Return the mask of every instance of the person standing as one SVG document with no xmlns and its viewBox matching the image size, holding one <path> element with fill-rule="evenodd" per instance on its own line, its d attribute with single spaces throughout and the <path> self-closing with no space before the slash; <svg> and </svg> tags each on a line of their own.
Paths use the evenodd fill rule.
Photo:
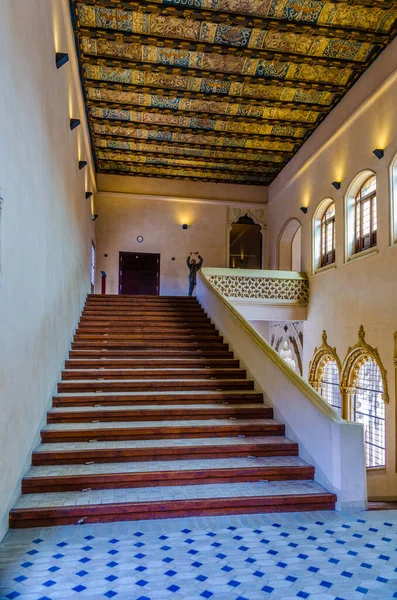
<svg viewBox="0 0 397 600">
<path fill-rule="evenodd" d="M 194 256 L 198 256 L 199 261 L 197 263 L 196 258 L 192 258 L 193 253 L 191 251 L 190 254 L 187 258 L 187 266 L 189 270 L 189 296 L 193 295 L 194 288 L 196 284 L 196 279 L 197 273 L 201 267 L 203 263 L 203 259 L 198 252 L 194 252 Z"/>
</svg>

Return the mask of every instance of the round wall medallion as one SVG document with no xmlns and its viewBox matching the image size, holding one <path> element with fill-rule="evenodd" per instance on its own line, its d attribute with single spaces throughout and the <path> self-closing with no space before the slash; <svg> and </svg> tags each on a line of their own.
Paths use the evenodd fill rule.
<svg viewBox="0 0 397 600">
<path fill-rule="evenodd" d="M 138 236 L 137 239 L 138 243 L 142 243 L 144 240 L 143 236 Z"/>
</svg>

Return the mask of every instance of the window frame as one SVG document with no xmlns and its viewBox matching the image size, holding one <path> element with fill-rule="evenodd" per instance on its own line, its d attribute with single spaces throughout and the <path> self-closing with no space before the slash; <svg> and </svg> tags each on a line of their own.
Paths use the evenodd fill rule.
<svg viewBox="0 0 397 600">
<path fill-rule="evenodd" d="M 336 210 L 335 203 L 333 200 L 326 208 L 321 218 L 320 227 L 320 268 L 331 265 L 335 263 L 336 235 Z M 328 229 L 331 225 L 332 231 L 331 235 L 332 239 L 332 247 L 330 251 L 326 251 Z M 334 207 L 333 216 L 326 218 L 327 214 L 331 207 Z"/>
<path fill-rule="evenodd" d="M 377 246 L 377 186 L 376 175 L 372 174 L 366 178 L 360 187 L 355 197 L 354 208 L 354 255 L 364 251 Z M 363 231 L 363 206 L 369 202 L 370 204 L 369 233 L 364 235 Z M 375 179 L 375 189 L 364 196 L 361 195 L 362 190 L 371 179 Z M 376 219 L 376 230 L 374 226 L 375 217 Z M 359 235 L 356 234 L 359 228 Z"/>
</svg>

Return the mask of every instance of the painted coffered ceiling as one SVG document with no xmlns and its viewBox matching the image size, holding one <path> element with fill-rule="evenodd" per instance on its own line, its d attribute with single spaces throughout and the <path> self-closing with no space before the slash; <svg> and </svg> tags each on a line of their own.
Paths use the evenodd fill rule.
<svg viewBox="0 0 397 600">
<path fill-rule="evenodd" d="M 102 173 L 261 185 L 268 185 L 341 98 L 393 38 L 397 31 L 397 2 L 386 0 L 192 0 L 70 0 L 84 92 L 97 170 Z"/>
</svg>

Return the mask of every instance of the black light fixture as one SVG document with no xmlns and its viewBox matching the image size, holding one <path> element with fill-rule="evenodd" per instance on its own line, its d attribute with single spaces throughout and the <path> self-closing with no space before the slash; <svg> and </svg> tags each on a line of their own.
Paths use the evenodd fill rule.
<svg viewBox="0 0 397 600">
<path fill-rule="evenodd" d="M 341 182 L 334 181 L 333 183 L 332 181 L 332 186 L 337 190 L 339 190 L 341 187 Z"/>
<path fill-rule="evenodd" d="M 69 55 L 66 53 L 57 52 L 56 55 L 56 65 L 57 69 L 58 69 L 65 65 L 69 60 Z"/>
<path fill-rule="evenodd" d="M 186 224 L 182 224 L 182 228 L 183 230 L 187 230 L 188 229 L 188 225 Z"/>
<path fill-rule="evenodd" d="M 86 192 L 85 195 L 86 199 L 88 199 L 94 194 L 90 191 Z"/>
<path fill-rule="evenodd" d="M 302 206 L 301 208 L 300 206 L 300 210 L 303 212 L 301 213 L 307 214 L 308 210 L 308 207 Z"/>
<path fill-rule="evenodd" d="M 79 162 L 79 170 L 81 170 L 88 164 L 87 161 L 81 160 Z"/>
<path fill-rule="evenodd" d="M 99 215 L 98 214 L 94 214 L 93 216 L 92 214 L 92 220 L 95 221 L 98 217 Z"/>
<path fill-rule="evenodd" d="M 78 127 L 81 123 L 80 119 L 71 118 L 70 121 L 70 129 L 73 130 Z"/>
<path fill-rule="evenodd" d="M 384 156 L 384 149 L 380 149 L 376 148 L 378 149 L 373 150 L 373 153 L 379 160 L 383 158 Z"/>
</svg>

